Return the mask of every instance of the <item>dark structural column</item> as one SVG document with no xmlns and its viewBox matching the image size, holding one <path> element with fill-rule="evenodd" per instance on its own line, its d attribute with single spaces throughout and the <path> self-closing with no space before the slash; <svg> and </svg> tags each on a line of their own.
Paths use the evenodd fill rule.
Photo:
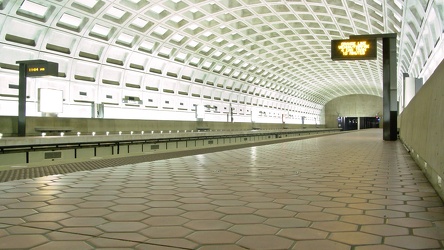
<svg viewBox="0 0 444 250">
<path fill-rule="evenodd" d="M 19 63 L 19 98 L 18 103 L 19 101 L 18 118 L 18 136 L 25 136 L 26 134 L 26 87 L 27 77 L 26 79 L 27 64 L 23 63 Z"/>
<path fill-rule="evenodd" d="M 58 76 L 58 64 L 53 62 L 49 62 L 44 60 L 28 60 L 24 61 L 16 61 L 19 65 L 19 95 L 18 126 L 18 136 L 26 136 L 26 102 L 27 92 L 26 94 L 27 77 L 39 77 L 54 76 Z"/>
<path fill-rule="evenodd" d="M 383 40 L 383 139 L 393 141 L 397 140 L 397 117 L 398 113 L 397 94 L 397 63 L 396 40 L 396 34 L 392 37 L 384 37 Z"/>
<path fill-rule="evenodd" d="M 398 113 L 397 94 L 397 48 L 396 41 L 397 33 L 390 33 L 388 34 L 355 35 L 349 37 L 355 39 L 382 38 L 383 46 L 382 50 L 383 56 L 383 140 L 390 141 L 397 141 L 397 117 Z"/>
</svg>

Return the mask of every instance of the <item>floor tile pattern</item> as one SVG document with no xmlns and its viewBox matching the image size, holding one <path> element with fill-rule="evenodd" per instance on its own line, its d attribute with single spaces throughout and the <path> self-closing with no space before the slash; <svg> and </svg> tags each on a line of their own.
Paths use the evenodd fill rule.
<svg viewBox="0 0 444 250">
<path fill-rule="evenodd" d="M 375 129 L 289 142 L 179 157 L 71 173 L 0 183 L 0 249 L 230 249 L 327 249 L 347 250 L 444 249 L 444 205 L 414 162 L 399 142 L 382 141 L 382 130 Z"/>
</svg>

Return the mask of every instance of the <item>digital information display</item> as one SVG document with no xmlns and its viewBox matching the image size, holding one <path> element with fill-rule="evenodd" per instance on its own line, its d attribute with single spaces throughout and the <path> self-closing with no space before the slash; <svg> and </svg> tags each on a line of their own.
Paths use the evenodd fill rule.
<svg viewBox="0 0 444 250">
<path fill-rule="evenodd" d="M 29 77 L 33 77 L 52 76 L 58 76 L 58 65 L 57 63 L 49 62 L 44 62 L 42 63 L 33 63 L 27 64 L 26 76 Z"/>
<path fill-rule="evenodd" d="M 376 39 L 370 39 L 360 40 L 349 39 L 345 40 L 331 40 L 331 60 L 371 60 L 377 58 L 377 46 Z"/>
</svg>

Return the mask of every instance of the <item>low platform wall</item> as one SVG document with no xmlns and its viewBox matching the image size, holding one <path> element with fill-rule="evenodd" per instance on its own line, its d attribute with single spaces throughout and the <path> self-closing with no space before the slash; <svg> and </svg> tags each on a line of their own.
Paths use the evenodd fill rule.
<svg viewBox="0 0 444 250">
<path fill-rule="evenodd" d="M 443 200 L 444 198 L 444 185 L 443 181 L 444 177 L 444 92 L 444 60 L 434 73 L 410 102 L 400 115 L 400 138 L 412 156 L 436 190 Z"/>
<path fill-rule="evenodd" d="M 226 131 L 245 130 L 259 129 L 264 130 L 283 129 L 322 128 L 326 126 L 320 125 L 282 124 L 256 123 L 246 123 L 236 122 L 238 123 L 220 122 L 192 121 L 174 121 L 152 120 L 133 120 L 111 119 L 83 118 L 70 118 L 48 117 L 27 117 L 26 126 L 26 132 L 27 136 L 32 136 L 41 135 L 41 128 L 52 128 L 61 129 L 65 128 L 70 131 L 65 135 L 74 135 L 78 132 L 91 134 L 93 132 L 99 134 L 103 134 L 107 131 L 114 134 L 119 132 L 142 131 L 148 132 L 153 131 L 157 132 L 162 131 L 191 131 L 195 131 L 200 128 L 208 130 Z M 0 125 L 2 136 L 16 136 L 18 127 L 17 122 L 17 117 L 0 116 Z"/>
<path fill-rule="evenodd" d="M 81 160 L 97 159 L 114 156 L 119 157 L 128 155 L 145 154 L 182 150 L 188 150 L 206 147 L 219 147 L 237 144 L 248 144 L 260 142 L 285 140 L 294 139 L 310 136 L 317 136 L 326 134 L 339 133 L 340 129 L 304 129 L 294 130 L 284 129 L 286 130 L 266 131 L 255 131 L 191 132 L 152 133 L 142 134 L 103 135 L 57 136 L 15 137 L 3 138 L 0 142 L 0 170 L 6 170 L 11 167 L 18 167 L 30 164 L 43 163 L 43 164 Z"/>
</svg>

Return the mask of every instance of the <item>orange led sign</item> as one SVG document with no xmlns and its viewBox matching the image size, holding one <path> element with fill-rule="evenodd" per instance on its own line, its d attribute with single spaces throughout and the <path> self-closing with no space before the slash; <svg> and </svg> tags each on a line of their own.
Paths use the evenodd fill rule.
<svg viewBox="0 0 444 250">
<path fill-rule="evenodd" d="M 32 77 L 53 76 L 57 76 L 58 74 L 58 65 L 57 63 L 42 61 L 44 62 L 32 63 L 31 63 L 27 65 L 26 76 L 28 77 Z"/>
<path fill-rule="evenodd" d="M 331 60 L 369 60 L 377 58 L 377 54 L 376 45 L 377 47 L 376 39 L 358 40 L 346 39 L 348 40 L 331 40 Z"/>
<path fill-rule="evenodd" d="M 45 72 L 46 70 L 46 68 L 44 67 L 29 67 L 28 70 L 28 72 Z"/>
</svg>

